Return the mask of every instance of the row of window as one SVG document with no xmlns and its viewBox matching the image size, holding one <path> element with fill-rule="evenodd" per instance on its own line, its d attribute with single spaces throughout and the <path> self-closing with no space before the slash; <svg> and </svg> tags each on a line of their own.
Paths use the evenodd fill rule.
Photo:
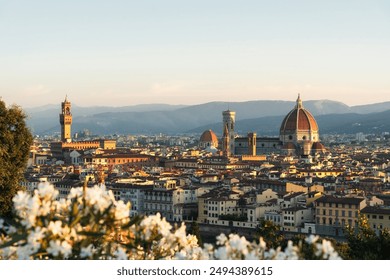
<svg viewBox="0 0 390 280">
<path fill-rule="evenodd" d="M 318 202 L 318 206 L 326 207 L 341 208 L 358 209 L 358 205 L 352 204 L 336 203 L 330 203 Z"/>
<path fill-rule="evenodd" d="M 163 204 L 158 204 L 150 203 L 152 204 L 146 203 L 145 204 L 145 209 L 148 210 L 163 210 L 170 211 L 172 210 L 172 206 L 171 205 Z"/>
<path fill-rule="evenodd" d="M 219 216 L 215 213 L 209 213 L 208 216 L 211 217 L 217 218 Z"/>
<path fill-rule="evenodd" d="M 344 219 L 338 220 L 340 219 L 326 218 L 317 218 L 317 222 L 318 224 L 329 225 L 336 225 L 345 226 L 348 221 L 348 223 L 349 227 L 350 225 L 351 227 L 353 222 L 352 219 L 347 219 L 349 220 Z M 355 221 L 355 226 L 357 225 L 357 221 Z"/>
<path fill-rule="evenodd" d="M 207 204 L 211 204 L 215 205 L 219 204 L 219 202 L 216 201 L 206 201 Z M 220 203 L 223 204 L 224 204 L 224 203 L 222 200 Z"/>
<path fill-rule="evenodd" d="M 382 215 L 376 215 L 372 214 L 374 215 L 367 214 L 367 218 L 370 219 L 370 218 L 375 219 L 384 219 L 384 216 Z M 390 214 L 388 217 L 389 221 L 390 219 Z"/>
<path fill-rule="evenodd" d="M 283 217 L 284 220 L 294 220 L 294 217 L 288 216 Z M 305 217 L 301 216 L 301 220 L 305 219 L 303 218 Z"/>
<path fill-rule="evenodd" d="M 217 211 L 218 209 L 218 207 L 213 207 L 209 206 L 208 209 L 208 210 L 213 211 Z M 222 206 L 220 210 L 223 211 L 224 208 Z"/>
<path fill-rule="evenodd" d="M 280 216 L 266 216 L 265 219 L 269 221 L 278 222 L 280 222 Z"/>
<path fill-rule="evenodd" d="M 333 216 L 334 213 L 334 216 L 338 217 L 340 213 L 341 218 L 342 217 L 346 217 L 346 213 L 347 214 L 348 214 L 348 217 L 353 217 L 353 216 L 357 218 L 359 214 L 359 211 L 355 211 L 349 210 L 348 213 L 345 212 L 347 211 L 343 210 L 340 211 L 338 210 L 333 211 L 333 209 L 328 209 L 328 211 L 325 209 L 321 209 L 323 210 L 317 208 L 316 211 L 317 215 L 320 215 L 322 212 L 322 215 L 326 215 Z"/>
</svg>

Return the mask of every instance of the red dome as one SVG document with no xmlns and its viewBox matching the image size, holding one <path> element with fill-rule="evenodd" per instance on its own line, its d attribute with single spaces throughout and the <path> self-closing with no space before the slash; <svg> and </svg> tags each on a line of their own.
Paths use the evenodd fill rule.
<svg viewBox="0 0 390 280">
<path fill-rule="evenodd" d="M 218 139 L 215 133 L 212 130 L 208 130 L 203 132 L 200 138 L 200 142 L 211 142 L 216 143 L 214 142 L 218 143 Z"/>
<path fill-rule="evenodd" d="M 318 126 L 316 121 L 312 114 L 308 111 L 302 107 L 302 102 L 298 96 L 297 104 L 295 108 L 287 114 L 283 121 L 281 125 L 280 132 L 282 133 L 288 131 L 294 132 L 295 131 L 318 131 Z"/>
<path fill-rule="evenodd" d="M 315 150 L 321 150 L 321 151 L 325 150 L 325 148 L 323 144 L 319 142 L 315 142 L 314 144 L 313 142 L 312 149 Z"/>
</svg>

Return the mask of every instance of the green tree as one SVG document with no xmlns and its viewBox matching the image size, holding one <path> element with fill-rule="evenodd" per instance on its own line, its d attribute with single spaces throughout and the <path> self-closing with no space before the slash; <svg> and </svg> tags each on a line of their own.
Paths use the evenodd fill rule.
<svg viewBox="0 0 390 280">
<path fill-rule="evenodd" d="M 348 242 L 348 246 L 347 255 L 344 257 L 355 260 L 373 260 L 390 259 L 390 235 L 388 230 L 382 230 L 377 234 L 374 230 L 370 228 L 367 218 L 363 215 L 361 215 L 358 222 L 357 227 L 346 227 L 345 234 Z"/>
<path fill-rule="evenodd" d="M 280 232 L 280 227 L 276 225 L 271 221 L 266 220 L 262 219 L 258 228 L 256 232 L 256 236 L 258 237 L 262 237 L 268 248 L 276 248 L 284 245 L 285 241 L 284 235 Z"/>
<path fill-rule="evenodd" d="M 12 206 L 12 199 L 18 191 L 22 189 L 19 183 L 23 178 L 23 174 L 25 170 L 29 154 L 29 150 L 32 143 L 32 136 L 25 122 L 26 116 L 22 109 L 15 105 L 7 107 L 4 101 L 0 100 L 0 216 L 8 216 L 11 214 Z"/>
<path fill-rule="evenodd" d="M 199 224 L 195 221 L 194 220 L 191 224 L 190 230 L 189 233 L 197 237 L 198 241 L 198 245 L 201 246 L 203 245 L 202 239 L 201 237 Z"/>
</svg>

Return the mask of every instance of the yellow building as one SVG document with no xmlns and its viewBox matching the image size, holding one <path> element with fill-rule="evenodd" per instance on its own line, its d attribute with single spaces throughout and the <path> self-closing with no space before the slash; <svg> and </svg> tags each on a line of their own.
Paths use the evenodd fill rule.
<svg viewBox="0 0 390 280">
<path fill-rule="evenodd" d="M 390 230 L 390 209 L 389 207 L 373 206 L 367 206 L 360 212 L 364 215 L 365 215 L 368 220 L 370 227 L 378 233 L 380 232 L 378 231 L 385 229 Z"/>
<path fill-rule="evenodd" d="M 360 212 L 366 205 L 366 201 L 364 198 L 354 197 L 345 197 L 323 196 L 315 201 L 316 209 L 316 233 L 321 234 L 335 236 L 343 236 L 343 230 L 347 225 L 355 227 L 357 224 L 359 218 Z"/>
</svg>

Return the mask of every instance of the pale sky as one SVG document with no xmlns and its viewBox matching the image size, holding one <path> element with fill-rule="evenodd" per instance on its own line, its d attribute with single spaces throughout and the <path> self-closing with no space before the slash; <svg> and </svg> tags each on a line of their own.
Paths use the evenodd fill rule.
<svg viewBox="0 0 390 280">
<path fill-rule="evenodd" d="M 390 101 L 390 1 L 386 0 L 329 0 L 325 1 L 305 0 L 187 0 L 114 0 L 110 1 L 86 0 L 47 1 L 37 0 L 0 0 L 0 95 L 7 104 L 15 103 L 24 107 L 30 107 L 60 103 L 67 93 L 71 101 L 80 106 L 102 105 L 119 106 L 154 103 L 185 104 L 196 104 L 213 101 L 280 100 L 295 100 L 298 92 L 306 100 L 330 99 L 353 105 Z"/>
</svg>

